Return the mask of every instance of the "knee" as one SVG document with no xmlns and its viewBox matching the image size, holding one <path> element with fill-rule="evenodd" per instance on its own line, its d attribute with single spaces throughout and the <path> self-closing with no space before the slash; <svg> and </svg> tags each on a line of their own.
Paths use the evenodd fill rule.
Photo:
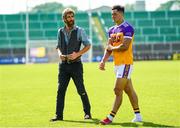
<svg viewBox="0 0 180 128">
<path fill-rule="evenodd" d="M 128 88 L 127 88 L 124 90 L 126 94 L 130 94 L 131 90 Z"/>
<path fill-rule="evenodd" d="M 114 87 L 114 92 L 116 96 L 120 96 L 121 95 L 123 91 L 121 89 L 115 88 Z"/>
</svg>

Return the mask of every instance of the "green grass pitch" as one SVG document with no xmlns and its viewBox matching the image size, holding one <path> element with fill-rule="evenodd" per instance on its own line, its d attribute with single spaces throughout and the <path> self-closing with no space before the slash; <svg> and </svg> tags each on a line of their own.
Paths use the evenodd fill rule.
<svg viewBox="0 0 180 128">
<path fill-rule="evenodd" d="M 114 99 L 114 94 L 113 90 L 115 77 L 113 67 L 113 63 L 106 63 L 106 71 L 102 71 L 98 70 L 98 63 L 84 63 L 84 80 L 91 104 L 93 120 L 83 120 L 84 115 L 81 100 L 72 81 L 70 83 L 66 95 L 64 115 L 64 121 L 54 122 L 49 122 L 50 118 L 54 117 L 56 100 L 58 64 L 46 64 L 12 65 L 1 65 L 0 68 L 0 127 L 58 127 L 62 128 L 73 127 L 89 127 L 93 128 L 100 127 L 135 127 L 157 127 L 180 126 L 180 61 L 140 61 L 134 63 L 134 67 L 132 75 L 132 79 L 134 86 L 139 98 L 140 109 L 143 116 L 144 123 L 132 123 L 130 122 L 134 115 L 129 101 L 127 96 L 124 94 L 122 105 L 112 124 L 108 126 L 101 126 L 98 122 L 110 112 Z"/>
</svg>

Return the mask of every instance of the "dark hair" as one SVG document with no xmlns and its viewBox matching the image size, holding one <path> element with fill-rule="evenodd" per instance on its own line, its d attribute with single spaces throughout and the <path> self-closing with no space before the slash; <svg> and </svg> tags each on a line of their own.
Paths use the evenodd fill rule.
<svg viewBox="0 0 180 128">
<path fill-rule="evenodd" d="M 112 10 L 116 10 L 123 13 L 124 15 L 125 8 L 123 6 L 119 5 L 114 5 L 112 8 Z"/>
</svg>

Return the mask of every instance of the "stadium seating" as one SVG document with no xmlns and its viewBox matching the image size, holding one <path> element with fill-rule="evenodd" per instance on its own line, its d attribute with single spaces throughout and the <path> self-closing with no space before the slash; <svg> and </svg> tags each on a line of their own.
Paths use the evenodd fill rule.
<svg viewBox="0 0 180 128">
<path fill-rule="evenodd" d="M 134 26 L 135 30 L 135 43 L 141 44 L 146 43 L 167 43 L 180 42 L 179 36 L 180 34 L 180 11 L 154 11 L 152 12 L 129 12 L 125 13 L 125 18 L 128 22 Z M 107 28 L 108 28 L 114 24 L 111 19 L 111 14 L 107 12 L 104 12 L 100 14 L 101 20 L 105 21 L 104 22 L 104 26 Z"/>
<path fill-rule="evenodd" d="M 8 48 L 12 47 L 13 48 L 25 48 L 26 27 L 26 15 L 24 14 L 16 14 L 12 15 L 0 15 L 0 48 Z M 56 40 L 57 36 L 57 32 L 58 28 L 64 26 L 62 19 L 62 16 L 59 14 L 29 14 L 29 36 L 30 40 Z M 89 34 L 89 25 L 88 14 L 86 13 L 80 13 L 79 15 L 78 13 L 76 18 L 77 18 L 76 22 L 79 26 L 83 27 L 88 34 Z"/>
<path fill-rule="evenodd" d="M 135 43 L 139 44 L 146 43 L 165 43 L 180 42 L 180 11 L 155 11 L 153 12 L 129 12 L 125 13 L 125 17 L 127 21 L 133 25 L 135 29 Z M 13 15 L 0 15 L 0 48 L 25 48 L 26 26 L 26 14 L 15 14 Z M 29 34 L 30 40 L 56 40 L 57 36 L 57 29 L 63 26 L 62 15 L 58 14 L 43 14 L 29 14 Z M 87 34 L 89 34 L 89 20 L 88 13 L 84 12 L 80 12 L 76 14 L 76 24 L 79 26 L 84 28 Z M 106 32 L 108 28 L 114 24 L 111 18 L 111 12 L 103 12 L 93 16 L 97 16 L 102 23 L 103 27 Z M 98 34 L 93 30 L 93 35 L 92 41 L 95 45 L 100 42 Z"/>
</svg>

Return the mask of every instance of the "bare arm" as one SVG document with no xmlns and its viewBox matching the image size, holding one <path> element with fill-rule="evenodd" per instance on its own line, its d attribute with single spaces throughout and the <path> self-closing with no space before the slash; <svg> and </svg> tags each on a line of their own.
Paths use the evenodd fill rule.
<svg viewBox="0 0 180 128">
<path fill-rule="evenodd" d="M 105 63 L 108 59 L 112 52 L 112 50 L 108 50 L 107 47 L 104 52 L 104 53 L 103 57 L 101 61 Z M 107 46 L 112 45 L 110 44 L 114 41 L 112 40 L 114 39 L 110 38 L 109 37 Z"/>
<path fill-rule="evenodd" d="M 105 70 L 105 63 L 108 59 L 112 52 L 112 50 L 105 49 L 104 54 L 101 61 L 99 65 L 99 69 L 101 70 Z M 109 37 L 108 44 L 106 45 L 110 45 L 112 41 Z"/>
<path fill-rule="evenodd" d="M 80 56 L 84 54 L 85 53 L 90 49 L 91 45 L 88 45 L 86 46 L 78 52 L 77 51 L 78 56 Z"/>
<path fill-rule="evenodd" d="M 108 59 L 112 52 L 113 51 L 110 51 L 106 49 L 105 50 L 104 55 L 99 65 L 99 69 L 101 70 L 105 70 L 105 63 Z"/>
<path fill-rule="evenodd" d="M 100 61 L 106 63 L 104 62 L 108 61 L 109 56 L 111 55 L 112 51 L 110 51 L 106 49 L 105 51 L 102 59 L 102 60 Z"/>
<path fill-rule="evenodd" d="M 88 51 L 90 49 L 91 45 L 88 45 L 86 46 L 78 52 L 74 52 L 71 54 L 70 54 L 67 56 L 69 60 L 73 60 L 82 55 Z"/>
<path fill-rule="evenodd" d="M 109 44 L 107 48 L 108 50 L 117 51 L 126 51 L 128 49 L 132 39 L 128 38 L 125 38 L 123 42 L 123 43 L 118 46 L 113 47 L 113 46 Z"/>
</svg>

